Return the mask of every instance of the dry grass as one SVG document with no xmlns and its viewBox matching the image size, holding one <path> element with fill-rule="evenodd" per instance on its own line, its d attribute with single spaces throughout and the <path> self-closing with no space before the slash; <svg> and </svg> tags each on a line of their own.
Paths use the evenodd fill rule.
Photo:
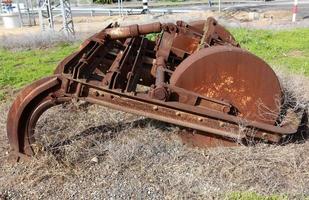
<svg viewBox="0 0 309 200">
<path fill-rule="evenodd" d="M 232 192 L 239 191 L 250 191 L 262 194 L 286 194 L 290 198 L 301 199 L 309 195 L 309 142 L 291 143 L 284 146 L 261 144 L 251 147 L 216 148 L 210 149 L 196 149 L 185 146 L 179 141 L 176 133 L 178 128 L 167 124 L 116 111 L 93 105 L 85 108 L 84 104 L 70 104 L 63 107 L 57 107 L 50 110 L 41 117 L 36 132 L 40 134 L 37 149 L 46 149 L 28 163 L 10 164 L 6 162 L 6 154 L 9 149 L 7 142 L 5 129 L 6 115 L 10 103 L 2 103 L 0 113 L 0 197 L 11 199 L 39 199 L 43 198 L 54 199 L 78 199 L 82 198 L 93 199 L 111 198 L 118 199 L 160 199 L 164 198 L 169 199 L 222 199 Z M 283 75 L 278 72 L 286 89 L 290 92 L 290 96 L 295 97 L 298 107 L 308 107 L 309 98 L 308 87 L 308 78 L 295 75 Z"/>
<path fill-rule="evenodd" d="M 288 71 L 280 69 L 275 69 L 276 73 L 279 78 L 281 85 L 283 89 L 283 94 L 282 98 L 277 98 L 277 103 L 278 107 L 284 107 L 286 111 L 282 113 L 279 117 L 281 120 L 277 122 L 281 126 L 293 128 L 298 126 L 300 122 L 302 126 L 307 126 L 308 121 L 307 116 L 303 117 L 304 112 L 308 114 L 309 104 L 309 93 L 308 91 L 309 79 L 301 74 L 302 73 L 296 74 L 290 74 Z M 277 118 L 278 116 L 277 111 L 272 110 L 268 108 L 262 103 L 258 103 L 259 109 L 258 116 L 262 120 L 266 121 L 269 119 Z M 302 140 L 306 139 L 307 135 L 307 130 L 305 127 L 305 130 L 301 130 L 297 136 L 297 138 L 292 139 Z M 290 138 L 285 138 L 288 140 L 284 142 L 291 142 Z M 298 121 L 303 118 L 303 121 Z"/>
<path fill-rule="evenodd" d="M 37 32 L 33 33 L 25 33 L 21 35 L 0 35 L 0 48 L 14 50 L 20 50 L 35 49 L 39 48 L 42 49 L 56 46 L 57 45 L 64 43 L 72 43 L 86 39 L 90 34 L 88 33 L 78 33 L 74 36 L 67 36 L 64 34 L 60 32 Z"/>
</svg>

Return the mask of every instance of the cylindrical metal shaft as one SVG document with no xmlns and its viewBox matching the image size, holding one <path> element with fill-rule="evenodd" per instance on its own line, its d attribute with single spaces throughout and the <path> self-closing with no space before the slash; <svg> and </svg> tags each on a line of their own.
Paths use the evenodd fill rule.
<svg viewBox="0 0 309 200">
<path fill-rule="evenodd" d="M 139 35 L 143 35 L 151 33 L 156 33 L 161 31 L 161 28 L 162 26 L 160 22 L 156 22 L 156 23 L 147 24 L 143 25 L 136 25 L 138 24 L 128 26 L 113 28 L 109 28 L 104 30 L 103 32 L 108 35 L 109 35 L 111 39 L 118 39 L 130 37 L 135 37 Z"/>
</svg>

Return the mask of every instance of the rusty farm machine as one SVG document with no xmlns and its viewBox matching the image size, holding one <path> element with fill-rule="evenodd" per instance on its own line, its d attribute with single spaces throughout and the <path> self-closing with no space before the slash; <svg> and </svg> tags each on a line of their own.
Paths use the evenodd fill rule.
<svg viewBox="0 0 309 200">
<path fill-rule="evenodd" d="M 287 136 L 296 134 L 302 114 L 293 112 L 283 102 L 284 94 L 277 76 L 269 65 L 260 58 L 241 48 L 239 44 L 230 33 L 213 18 L 208 19 L 189 23 L 180 20 L 175 23 L 155 23 L 120 27 L 112 24 L 83 42 L 79 50 L 65 58 L 56 68 L 53 75 L 41 79 L 32 83 L 19 92 L 8 114 L 7 131 L 12 154 L 18 157 L 26 155 L 30 156 L 34 154 L 32 146 L 35 142 L 34 131 L 37 122 L 42 113 L 51 107 L 69 102 L 73 99 L 88 102 L 166 122 L 184 127 L 194 132 L 181 134 L 184 141 L 192 143 L 211 145 L 212 141 L 230 141 L 244 143 L 250 140 L 260 140 L 271 143 L 277 143 Z M 147 38 L 147 34 L 157 34 L 155 42 Z M 291 119 L 293 123 L 287 122 L 287 118 Z"/>
</svg>

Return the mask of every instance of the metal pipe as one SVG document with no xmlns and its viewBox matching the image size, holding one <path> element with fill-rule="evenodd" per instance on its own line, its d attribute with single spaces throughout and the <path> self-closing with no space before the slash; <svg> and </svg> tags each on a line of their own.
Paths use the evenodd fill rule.
<svg viewBox="0 0 309 200">
<path fill-rule="evenodd" d="M 156 23 L 152 23 L 143 25 L 136 25 L 138 24 L 133 25 L 115 28 L 108 28 L 102 31 L 104 32 L 101 33 L 104 33 L 110 36 L 111 39 L 118 39 L 130 37 L 135 37 L 139 35 L 145 35 L 151 33 L 156 33 L 161 31 L 161 27 L 162 27 L 161 23 L 157 22 Z"/>
</svg>

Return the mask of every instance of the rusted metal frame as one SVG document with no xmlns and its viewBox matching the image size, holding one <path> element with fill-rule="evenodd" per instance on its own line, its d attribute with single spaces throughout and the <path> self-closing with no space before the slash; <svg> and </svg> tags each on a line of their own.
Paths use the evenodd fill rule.
<svg viewBox="0 0 309 200">
<path fill-rule="evenodd" d="M 225 101 L 221 101 L 216 99 L 204 96 L 194 92 L 189 91 L 185 89 L 175 86 L 173 86 L 169 84 L 165 84 L 165 87 L 168 87 L 170 91 L 178 93 L 185 94 L 187 95 L 196 97 L 198 100 L 198 98 L 214 103 L 224 106 L 228 107 L 232 107 L 233 106 L 229 103 Z"/>
<path fill-rule="evenodd" d="M 52 77 L 48 77 L 35 82 L 24 89 L 22 91 L 16 98 L 9 112 L 7 126 L 7 130 L 9 141 L 11 145 L 12 151 L 29 154 L 33 153 L 32 152 L 31 148 L 28 148 L 31 143 L 29 139 L 32 132 L 28 130 L 35 127 L 30 125 L 29 126 L 29 121 L 34 114 L 35 111 L 40 104 L 44 104 L 44 102 L 49 101 L 56 104 L 57 97 L 62 96 L 57 92 L 60 88 L 60 81 L 56 75 Z"/>
<path fill-rule="evenodd" d="M 137 51 L 137 53 L 132 66 L 132 70 L 128 73 L 128 80 L 125 92 L 135 92 L 137 84 L 139 80 L 138 68 L 141 67 L 142 63 L 142 59 L 144 55 L 145 51 L 148 41 L 145 37 L 142 37 L 141 42 Z"/>
<path fill-rule="evenodd" d="M 245 135 L 239 131 L 239 125 L 235 124 L 220 126 L 220 122 L 218 120 L 205 117 L 203 118 L 197 116 L 189 113 L 181 112 L 175 110 L 175 109 L 162 106 L 155 105 L 151 103 L 139 101 L 134 99 L 116 95 L 113 95 L 107 92 L 99 92 L 99 96 L 96 89 L 92 90 L 90 87 L 89 92 L 89 96 L 82 99 L 91 103 L 102 105 L 107 107 L 132 113 L 171 123 L 182 126 L 189 127 L 195 129 L 213 133 L 218 135 L 236 140 L 245 138 Z"/>
<path fill-rule="evenodd" d="M 230 115 L 217 111 L 205 108 L 202 109 L 197 107 L 184 104 L 177 102 L 166 102 L 150 98 L 146 95 L 142 94 L 138 95 L 132 95 L 109 89 L 100 87 L 97 85 L 90 84 L 82 81 L 83 80 L 75 80 L 67 76 L 67 79 L 83 84 L 101 91 L 109 93 L 112 95 L 117 95 L 129 99 L 135 100 L 146 103 L 150 103 L 154 106 L 162 106 L 180 111 L 198 115 L 201 117 L 206 117 L 221 120 L 228 123 L 241 124 L 245 127 L 263 131 L 264 132 L 277 134 L 284 135 L 294 134 L 297 130 L 293 129 L 280 127 L 254 121 L 246 120 L 242 118 L 235 116 Z M 69 93 L 65 95 L 70 95 Z"/>
<path fill-rule="evenodd" d="M 155 61 L 156 68 L 155 85 L 155 89 L 157 89 L 161 88 L 162 90 L 166 90 L 163 86 L 165 82 L 166 76 L 165 78 L 165 73 L 164 69 L 166 68 L 166 63 L 165 63 L 167 58 L 163 56 L 158 56 L 160 57 L 156 57 L 156 63 Z M 166 100 L 167 96 L 166 96 L 162 99 Z M 168 58 L 168 55 L 167 56 Z"/>
<path fill-rule="evenodd" d="M 72 55 L 74 55 L 62 68 L 63 73 L 71 73 L 73 77 L 78 78 L 80 73 L 79 69 L 85 65 L 92 64 L 93 59 L 91 60 L 88 59 L 93 57 L 92 55 L 100 50 L 100 49 L 105 48 L 104 45 L 94 41 L 89 41 L 78 53 L 74 54 Z"/>
<path fill-rule="evenodd" d="M 191 34 L 198 36 L 198 37 L 202 37 L 203 34 L 204 33 L 194 27 L 185 22 L 180 20 L 181 21 L 176 21 L 176 25 L 179 27 L 182 27 L 178 29 L 181 30 L 178 32 L 187 32 L 189 30 L 191 32 L 193 33 Z"/>
<path fill-rule="evenodd" d="M 200 38 L 198 37 L 194 37 L 188 33 L 185 34 L 179 33 L 178 32 L 173 42 L 172 48 L 171 51 L 174 54 L 178 57 L 182 59 L 183 59 L 189 55 L 193 54 L 196 50 L 199 44 L 200 40 Z"/>
<path fill-rule="evenodd" d="M 114 84 L 113 88 L 124 90 L 127 88 L 128 82 L 128 73 L 132 71 L 132 69 L 134 66 L 134 59 L 132 63 L 132 58 L 136 57 L 138 53 L 138 49 L 140 46 L 142 42 L 142 38 L 140 37 L 136 37 L 131 40 L 133 40 L 128 50 L 121 61 L 116 76 L 115 74 Z M 117 86 L 120 86 L 120 88 L 117 88 Z"/>
<path fill-rule="evenodd" d="M 239 43 L 236 41 L 232 34 L 228 31 L 222 26 L 218 24 L 217 24 L 215 28 L 215 33 L 218 35 L 220 39 L 223 43 L 220 44 L 227 45 L 225 44 L 231 45 L 236 47 L 240 47 Z"/>
<path fill-rule="evenodd" d="M 99 53 L 103 54 L 100 56 L 104 56 L 107 52 L 108 51 L 107 49 L 106 42 L 103 43 L 105 44 L 96 43 L 93 48 L 79 60 L 80 65 L 75 68 L 77 71 L 76 77 L 79 78 L 88 78 L 89 74 L 91 74 L 100 60 L 101 59 L 97 59 L 96 56 Z"/>
<path fill-rule="evenodd" d="M 83 54 L 87 52 L 88 50 L 85 45 L 80 51 L 79 51 L 73 54 L 66 58 L 64 58 L 66 59 L 59 64 L 62 65 L 59 70 L 59 65 L 56 70 L 58 74 L 64 73 L 68 74 L 69 73 L 73 74 L 74 69 L 73 67 L 77 65 L 80 59 L 81 57 L 82 59 Z"/>
<path fill-rule="evenodd" d="M 213 18 L 208 18 L 204 26 L 204 33 L 202 39 L 200 43 L 199 48 L 203 48 L 205 45 L 212 46 L 216 44 L 222 45 L 226 45 L 228 44 L 236 47 L 240 47 L 240 46 L 236 41 L 234 38 L 225 28 L 218 24 L 218 22 Z"/>
<path fill-rule="evenodd" d="M 172 48 L 173 40 L 175 37 L 177 28 L 171 25 L 170 25 L 166 27 L 168 28 L 166 29 L 173 29 L 169 32 L 165 32 L 163 33 L 159 42 L 158 49 L 156 53 L 156 60 L 151 70 L 152 75 L 156 78 L 155 82 L 155 86 L 149 92 L 149 96 L 152 98 L 164 101 L 168 99 L 169 95 L 169 93 L 163 85 L 164 85 L 166 77 L 165 78 L 165 73 L 164 69 L 167 68 L 166 63 L 170 54 L 171 48 Z"/>
<path fill-rule="evenodd" d="M 206 97 L 197 93 L 207 95 L 198 89 L 197 85 L 202 82 L 205 86 L 207 76 L 200 76 L 202 81 L 195 80 L 196 73 L 209 75 L 216 74 L 216 69 L 208 71 L 203 71 L 209 60 L 201 61 L 199 70 L 194 66 L 195 71 L 190 73 L 184 70 L 179 72 L 181 66 L 180 62 L 189 62 L 184 60 L 188 55 L 190 60 L 198 59 L 194 57 L 198 52 L 190 56 L 197 48 L 199 42 L 208 41 L 207 45 L 215 47 L 199 50 L 210 52 L 200 56 L 204 57 L 215 52 L 214 48 L 220 53 L 226 51 L 225 57 L 240 50 L 238 44 L 230 33 L 217 23 L 214 19 L 210 18 L 206 23 L 197 24 L 193 27 L 183 22 L 177 22 L 177 24 L 163 24 L 158 23 L 139 26 L 135 25 L 113 29 L 105 29 L 87 40 L 78 53 L 73 54 L 60 63 L 55 71 L 58 75 L 39 80 L 24 89 L 14 102 L 8 117 L 8 130 L 9 140 L 16 155 L 23 153 L 31 156 L 34 151 L 31 145 L 35 142 L 34 131 L 37 120 L 45 110 L 52 106 L 57 105 L 75 98 L 117 109 L 202 131 L 233 140 L 260 139 L 273 142 L 278 142 L 287 135 L 297 132 L 297 126 L 286 124 L 279 126 L 276 122 L 270 121 L 266 122 L 254 117 L 250 118 L 242 110 L 234 113 L 234 106 L 228 102 Z M 152 50 L 155 43 L 150 43 L 150 48 L 146 45 L 148 40 L 141 35 L 162 31 L 160 40 L 156 42 L 156 54 L 147 52 L 148 49 Z M 176 74 L 183 74 L 182 85 L 172 84 Z M 251 60 L 250 55 L 240 52 L 247 59 L 247 63 L 254 63 L 260 61 L 256 58 Z M 237 104 L 243 99 L 223 97 L 232 101 L 236 108 L 242 107 Z M 136 86 L 139 84 L 150 87 L 149 91 L 143 90 L 136 92 Z M 246 94 L 256 90 L 249 85 L 249 90 L 241 96 L 247 97 Z M 231 66 L 240 66 L 235 57 Z M 275 83 L 269 85 L 276 85 L 276 77 L 271 74 L 270 78 Z M 267 66 L 261 62 L 257 67 L 264 67 L 267 73 Z M 110 49 L 110 45 L 115 43 L 120 46 Z M 218 49 L 218 46 L 224 47 L 229 49 Z M 193 82 L 193 87 L 185 88 Z M 208 77 L 213 83 L 220 79 L 214 80 Z M 225 62 L 221 65 L 221 69 L 224 69 Z M 214 62 L 219 59 L 212 56 Z M 245 78 L 256 73 L 249 73 Z M 271 104 L 264 97 L 266 104 Z M 271 94 L 265 96 L 272 98 Z M 188 74 L 192 76 L 188 80 Z M 260 98 L 264 94 L 256 96 Z M 189 40 L 183 42 L 184 38 Z M 282 110 L 278 115 L 283 114 Z M 152 64 L 151 73 L 149 71 Z M 277 87 L 273 87 L 275 92 Z"/>
<path fill-rule="evenodd" d="M 173 86 L 169 84 L 164 84 L 163 86 L 168 89 L 171 95 L 169 96 L 171 96 L 169 100 L 170 101 L 176 100 L 180 103 L 201 107 L 210 108 L 214 109 L 218 111 L 230 114 L 233 114 L 232 111 L 237 110 L 230 103 L 207 97 L 184 89 L 176 86 Z M 213 106 L 208 106 L 211 105 Z"/>
<path fill-rule="evenodd" d="M 132 44 L 135 39 L 136 38 L 127 38 L 124 44 L 125 49 L 117 54 L 117 56 L 110 68 L 107 72 L 103 80 L 103 84 L 109 88 L 114 88 L 115 78 L 115 77 L 119 71 L 119 67 L 123 61 L 125 56 L 126 56 L 128 52 L 131 47 Z"/>
<path fill-rule="evenodd" d="M 132 99 L 127 99 L 117 95 L 112 95 L 108 93 L 97 93 L 96 98 L 92 98 L 91 89 L 90 90 L 90 95 L 84 99 L 84 100 L 101 105 L 131 113 L 140 115 L 171 123 L 178 125 L 203 131 L 207 133 L 211 133 L 216 134 L 223 137 L 239 141 L 244 139 L 248 137 L 254 138 L 259 138 L 268 141 L 275 142 L 279 142 L 281 138 L 279 135 L 266 134 L 265 132 L 254 132 L 254 136 L 249 130 L 249 134 L 245 134 L 240 131 L 238 124 L 234 124 L 230 122 L 220 121 L 216 119 L 205 117 L 198 117 L 200 116 L 189 114 L 191 113 L 180 112 L 174 109 L 163 106 L 161 107 L 143 102 L 137 102 Z"/>
<path fill-rule="evenodd" d="M 88 58 L 86 62 L 87 64 L 80 67 L 79 72 L 79 78 L 83 78 L 86 79 L 90 78 L 91 75 L 93 75 L 93 73 L 100 63 L 107 60 L 105 57 L 109 52 L 109 48 L 111 47 L 112 43 L 113 42 L 106 42 L 107 44 L 99 48 Z"/>
<path fill-rule="evenodd" d="M 84 48 L 83 47 L 84 53 L 81 55 L 79 55 L 77 64 L 71 67 L 73 68 L 72 75 L 74 78 L 78 78 L 79 76 L 79 68 L 86 64 L 85 61 L 89 55 L 89 54 L 93 52 L 93 51 L 98 45 L 98 43 L 94 41 L 89 42 Z M 75 58 L 77 58 L 76 56 Z"/>
<path fill-rule="evenodd" d="M 98 33 L 97 33 L 93 35 L 82 43 L 80 47 L 80 50 L 74 55 L 75 56 L 69 59 L 71 60 L 67 62 L 65 66 L 62 67 L 64 73 L 69 73 L 71 69 L 72 68 L 73 68 L 73 73 L 72 74 L 78 73 L 74 71 L 80 67 L 76 66 L 78 65 L 78 63 L 83 56 L 93 52 L 97 45 L 104 45 L 104 41 L 109 38 L 107 38 L 105 33 L 103 32 L 107 29 L 112 27 L 112 24 L 109 24 L 108 26 Z M 76 68 L 75 68 L 72 67 L 76 67 Z"/>
<path fill-rule="evenodd" d="M 163 31 L 159 40 L 156 47 L 156 58 L 160 58 L 160 57 L 164 58 L 164 61 L 167 61 L 168 57 L 169 57 L 173 42 L 174 37 L 175 38 L 177 27 L 176 27 L 169 25 L 167 28 L 169 31 Z M 154 77 L 155 75 L 155 70 L 152 70 Z M 172 31 L 168 29 L 172 29 L 170 28 L 173 27 L 173 31 Z"/>
<path fill-rule="evenodd" d="M 171 50 L 177 57 L 184 59 L 186 57 L 184 56 L 190 55 L 195 52 L 200 42 L 203 35 L 196 30 L 195 28 L 188 25 L 186 27 L 180 26 L 177 23 L 177 32 L 174 38 Z"/>
</svg>

